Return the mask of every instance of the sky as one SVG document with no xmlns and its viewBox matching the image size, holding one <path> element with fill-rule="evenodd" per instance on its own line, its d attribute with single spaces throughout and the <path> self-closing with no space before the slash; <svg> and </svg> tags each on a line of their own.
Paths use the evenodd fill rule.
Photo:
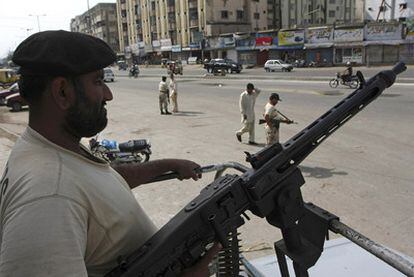
<svg viewBox="0 0 414 277">
<path fill-rule="evenodd" d="M 76 16 L 81 14 L 87 11 L 88 4 L 88 0 L 0 0 L 0 59 L 5 57 L 9 52 L 14 50 L 25 38 L 39 31 L 40 24 L 40 31 L 53 30 L 70 30 L 70 20 Z M 90 9 L 98 3 L 108 2 L 113 4 L 117 0 L 89 0 Z M 39 26 L 37 19 L 39 19 Z"/>
</svg>

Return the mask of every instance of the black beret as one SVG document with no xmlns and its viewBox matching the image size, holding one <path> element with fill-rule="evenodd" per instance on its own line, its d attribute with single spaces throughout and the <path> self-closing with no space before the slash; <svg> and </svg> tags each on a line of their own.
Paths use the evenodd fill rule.
<svg viewBox="0 0 414 277">
<path fill-rule="evenodd" d="M 59 30 L 60 31 L 46 31 L 37 33 L 32 35 L 23 41 L 16 49 L 13 56 L 12 61 L 21 67 L 19 71 L 22 75 L 61 76 L 75 76 L 95 71 L 103 68 L 113 63 L 116 59 L 116 55 L 112 49 L 101 39 L 82 33 Z"/>
<path fill-rule="evenodd" d="M 270 99 L 274 99 L 280 101 L 282 101 L 279 96 L 279 94 L 275 93 L 271 93 L 270 97 L 268 98 Z"/>
</svg>

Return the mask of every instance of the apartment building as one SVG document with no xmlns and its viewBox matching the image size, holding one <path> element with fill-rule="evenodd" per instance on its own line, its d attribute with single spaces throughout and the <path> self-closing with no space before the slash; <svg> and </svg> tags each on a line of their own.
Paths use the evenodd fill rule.
<svg viewBox="0 0 414 277">
<path fill-rule="evenodd" d="M 71 32 L 80 32 L 89 34 L 99 38 L 105 41 L 115 52 L 119 52 L 119 40 L 116 7 L 116 3 L 99 3 L 81 15 L 77 16 L 71 20 L 70 27 Z"/>
<path fill-rule="evenodd" d="M 368 21 L 388 21 L 393 20 L 405 22 L 406 21 L 412 21 L 414 18 L 414 0 L 365 0 L 365 5 L 364 9 L 365 13 L 365 19 Z"/>
<path fill-rule="evenodd" d="M 117 6 L 119 37 L 120 48 L 137 55 L 141 55 L 153 52 L 176 51 L 200 51 L 201 45 L 207 37 L 217 36 L 221 34 L 243 32 L 252 32 L 267 29 L 268 12 L 267 7 L 267 0 L 117 0 Z"/>
<path fill-rule="evenodd" d="M 269 12 L 268 23 L 268 29 L 284 29 L 301 27 L 337 24 L 350 24 L 363 22 L 363 18 L 362 7 L 364 0 L 268 0 L 268 8 Z"/>
</svg>

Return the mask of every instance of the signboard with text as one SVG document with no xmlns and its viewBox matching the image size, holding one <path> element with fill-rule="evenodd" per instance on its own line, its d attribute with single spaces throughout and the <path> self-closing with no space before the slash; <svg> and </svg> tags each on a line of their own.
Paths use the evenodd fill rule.
<svg viewBox="0 0 414 277">
<path fill-rule="evenodd" d="M 346 28 L 344 29 L 335 29 L 334 32 L 334 41 L 337 42 L 344 42 L 359 41 L 363 41 L 363 28 Z"/>
<path fill-rule="evenodd" d="M 278 45 L 280 46 L 295 45 L 299 45 L 304 44 L 304 30 L 293 30 L 287 31 L 289 30 L 283 31 L 282 30 L 278 32 Z"/>
<path fill-rule="evenodd" d="M 311 28 L 307 29 L 306 33 L 306 37 L 307 43 L 324 43 L 333 41 L 333 28 L 331 27 L 324 27 L 320 28 Z"/>
<path fill-rule="evenodd" d="M 365 25 L 365 38 L 367 41 L 384 40 L 400 40 L 402 35 L 402 25 L 398 24 L 399 25 L 393 24 L 387 24 L 382 23 L 382 24 Z"/>
</svg>

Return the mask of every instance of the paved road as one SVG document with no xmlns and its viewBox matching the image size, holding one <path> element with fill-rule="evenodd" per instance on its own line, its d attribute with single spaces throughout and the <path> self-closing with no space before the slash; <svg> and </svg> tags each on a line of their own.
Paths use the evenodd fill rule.
<svg viewBox="0 0 414 277">
<path fill-rule="evenodd" d="M 344 67 L 332 67 L 310 68 L 296 68 L 291 72 L 265 72 L 262 67 L 257 67 L 250 69 L 245 69 L 239 74 L 228 74 L 224 77 L 214 77 L 217 79 L 247 79 L 251 78 L 258 79 L 268 79 L 272 80 L 276 79 L 283 80 L 311 80 L 328 81 L 336 76 L 336 72 L 344 71 Z M 200 65 L 184 65 L 184 77 L 191 78 L 197 78 L 202 77 L 208 72 Z M 153 77 L 167 74 L 165 69 L 158 66 L 153 66 L 146 68 L 142 66 L 140 68 L 141 73 L 140 76 L 147 77 Z M 354 67 L 355 73 L 357 69 L 363 73 L 366 78 L 368 78 L 374 75 L 381 70 L 386 70 L 392 68 L 390 66 L 366 67 L 362 66 L 360 67 Z M 409 65 L 407 70 L 399 76 L 398 82 L 410 83 L 414 83 L 414 65 Z M 127 71 L 121 71 L 115 70 L 115 74 L 119 76 L 127 76 Z"/>
<path fill-rule="evenodd" d="M 371 238 L 414 257 L 414 242 L 411 238 L 414 231 L 414 188 L 414 149 L 412 121 L 414 113 L 413 84 L 396 84 L 326 141 L 302 163 L 301 168 L 306 180 L 303 190 L 304 199 L 315 203 L 339 216 L 343 222 L 367 235 Z M 237 105 L 239 95 L 248 80 L 228 79 L 191 78 L 178 76 L 180 113 L 170 116 L 159 115 L 156 89 L 160 77 L 149 77 L 134 79 L 119 77 L 116 82 L 109 85 L 113 91 L 114 99 L 108 106 L 110 120 L 107 129 L 101 134 L 102 138 L 116 139 L 120 141 L 135 138 L 149 138 L 153 146 L 153 158 L 174 157 L 192 159 L 203 165 L 233 161 L 245 164 L 243 151 L 256 152 L 261 148 L 237 143 L 234 133 L 240 126 L 240 118 Z M 281 141 L 285 141 L 298 132 L 352 91 L 348 89 L 330 89 L 325 82 L 266 80 L 251 78 L 252 82 L 263 90 L 256 103 L 256 114 L 260 114 L 270 92 L 279 92 L 283 101 L 279 105 L 281 110 L 300 123 L 282 127 Z M 201 182 L 183 181 L 174 181 L 144 186 L 134 190 L 136 197 L 148 211 L 158 226 L 162 226 L 187 203 L 196 196 L 201 188 L 212 181 L 213 174 L 206 174 Z M 271 242 L 280 238 L 280 232 L 261 219 L 254 218 L 241 229 L 245 249 L 263 249 L 257 252 L 249 252 L 248 256 L 255 257 L 273 253 Z M 25 126 L 27 113 L 8 113 L 5 108 L 0 108 L 0 145 L 3 158 L 7 154 L 15 137 L 13 133 L 19 134 Z M 257 142 L 265 142 L 264 133 L 261 126 L 256 126 Z M 0 161 L 4 164 L 5 158 Z"/>
</svg>

